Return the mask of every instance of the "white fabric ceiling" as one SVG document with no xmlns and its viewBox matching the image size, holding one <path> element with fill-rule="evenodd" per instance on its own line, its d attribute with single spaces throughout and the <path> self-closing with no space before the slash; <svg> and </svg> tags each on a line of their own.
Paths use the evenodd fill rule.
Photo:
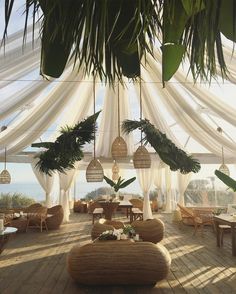
<svg viewBox="0 0 236 294">
<path fill-rule="evenodd" d="M 29 147 L 32 143 L 41 140 L 54 140 L 58 134 L 60 127 L 67 124 L 71 125 L 92 114 L 92 79 L 88 77 L 83 77 L 82 72 L 73 72 L 70 63 L 61 78 L 49 81 L 45 80 L 39 75 L 40 43 L 37 38 L 33 48 L 30 40 L 22 51 L 22 30 L 9 37 L 5 52 L 2 50 L 0 54 L 0 95 L 1 99 L 0 110 L 0 126 L 7 125 L 7 129 L 0 133 L 0 159 L 2 157 L 6 146 L 9 155 L 16 155 L 25 150 L 33 151 Z M 155 53 L 156 62 L 148 55 L 146 69 L 142 69 L 142 77 L 143 117 L 148 119 L 171 139 L 178 146 L 190 153 L 210 153 L 221 157 L 221 147 L 224 146 L 225 156 L 230 161 L 235 162 L 236 146 L 236 120 L 235 116 L 236 106 L 236 101 L 231 99 L 229 104 L 223 94 L 220 98 L 209 87 L 198 84 L 193 85 L 191 78 L 186 76 L 184 69 L 180 69 L 171 81 L 163 88 L 161 81 L 160 53 L 156 48 Z M 96 110 L 104 109 L 99 118 L 99 128 L 97 134 L 97 155 L 103 157 L 111 157 L 110 150 L 112 142 L 118 134 L 117 111 L 117 84 L 114 89 L 97 80 L 96 85 Z M 124 88 L 120 87 L 121 121 L 127 118 L 134 118 L 139 119 L 139 85 L 135 85 L 127 81 Z M 236 78 L 236 62 L 231 57 L 231 50 L 226 46 L 224 51 L 231 75 L 229 79 L 222 88 L 227 87 L 233 89 Z M 126 136 L 129 148 L 130 156 L 138 143 L 138 133 L 133 136 Z M 222 136 L 217 130 L 218 125 L 224 130 Z M 85 151 L 92 151 L 91 146 L 86 146 Z M 27 32 L 31 35 L 31 29 Z"/>
</svg>

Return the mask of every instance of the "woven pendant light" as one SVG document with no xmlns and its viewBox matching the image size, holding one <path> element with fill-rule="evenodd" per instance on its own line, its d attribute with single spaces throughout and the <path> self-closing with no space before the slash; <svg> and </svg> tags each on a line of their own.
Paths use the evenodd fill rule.
<svg viewBox="0 0 236 294">
<path fill-rule="evenodd" d="M 143 146 L 142 130 L 141 133 L 141 144 L 135 152 L 133 158 L 133 164 L 135 169 L 151 168 L 151 158 L 149 153 L 145 146 Z M 141 92 L 142 94 L 141 87 L 141 76 L 140 78 L 140 121 L 142 118 L 142 97 Z"/>
<path fill-rule="evenodd" d="M 102 182 L 104 177 L 104 172 L 101 164 L 96 157 L 96 132 L 95 121 L 94 124 L 94 157 L 89 164 L 86 170 L 86 178 L 87 182 Z M 95 113 L 95 77 L 93 81 L 93 86 L 94 110 L 94 115 Z"/>
<path fill-rule="evenodd" d="M 6 147 L 5 150 L 5 158 L 4 169 L 0 174 L 0 184 L 10 184 L 11 180 L 11 178 L 10 174 L 6 168 Z"/>
<path fill-rule="evenodd" d="M 115 139 L 112 144 L 111 150 L 112 156 L 112 158 L 116 160 L 119 159 L 126 157 L 127 157 L 127 145 L 124 139 L 120 135 L 120 109 L 119 92 L 119 81 L 118 83 L 118 119 L 118 135 Z"/>
<path fill-rule="evenodd" d="M 219 168 L 219 172 L 220 171 L 225 174 L 229 176 L 230 176 L 230 172 L 228 167 L 227 166 L 224 162 L 224 150 L 222 145 L 222 163 Z M 218 132 L 222 134 L 223 131 L 222 128 L 218 127 L 217 130 Z"/>
<path fill-rule="evenodd" d="M 119 178 L 119 168 L 116 162 L 117 161 L 115 161 L 112 168 L 112 179 L 113 181 L 117 181 Z"/>
</svg>

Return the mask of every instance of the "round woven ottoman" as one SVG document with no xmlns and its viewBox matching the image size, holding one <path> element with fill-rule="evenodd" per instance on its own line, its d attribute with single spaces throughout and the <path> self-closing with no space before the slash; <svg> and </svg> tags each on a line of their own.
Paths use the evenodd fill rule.
<svg viewBox="0 0 236 294">
<path fill-rule="evenodd" d="M 124 224 L 123 223 L 119 221 L 115 221 L 103 219 L 100 219 L 99 221 L 94 224 L 92 229 L 91 232 L 91 236 L 92 240 L 93 240 L 99 237 L 99 235 L 108 230 L 112 230 L 117 229 L 124 228 Z"/>
<path fill-rule="evenodd" d="M 169 253 L 163 245 L 159 244 L 155 244 L 148 242 L 134 242 L 127 240 L 123 241 L 100 241 L 81 246 L 77 246 L 73 247 L 68 256 L 68 271 L 73 280 L 81 284 L 88 285 L 154 285 L 159 281 L 165 278 L 168 274 L 170 266 L 171 260 Z"/>
<path fill-rule="evenodd" d="M 132 226 L 135 230 L 135 232 L 139 234 L 141 239 L 144 241 L 153 242 L 151 243 L 156 243 L 160 242 L 163 238 L 164 234 L 164 224 L 161 220 L 157 219 L 148 219 L 150 220 L 140 221 L 135 221 L 131 224 Z"/>
</svg>

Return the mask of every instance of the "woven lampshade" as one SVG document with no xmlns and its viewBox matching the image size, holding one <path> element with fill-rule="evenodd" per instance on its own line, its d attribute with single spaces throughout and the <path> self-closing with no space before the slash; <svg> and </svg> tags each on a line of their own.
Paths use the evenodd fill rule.
<svg viewBox="0 0 236 294">
<path fill-rule="evenodd" d="M 5 169 L 0 173 L 0 184 L 10 184 L 11 180 L 11 177 L 9 172 Z"/>
<path fill-rule="evenodd" d="M 117 181 L 119 178 L 119 168 L 116 162 L 115 162 L 112 168 L 112 179 L 113 181 Z"/>
<path fill-rule="evenodd" d="M 220 165 L 222 166 L 219 167 L 219 171 L 220 171 L 225 174 L 229 176 L 230 176 L 230 172 L 228 166 L 227 168 L 227 164 L 226 166 L 224 163 Z"/>
<path fill-rule="evenodd" d="M 150 168 L 151 166 L 151 158 L 149 153 L 145 147 L 140 145 L 134 154 L 133 159 L 134 168 L 139 169 L 146 168 Z"/>
<path fill-rule="evenodd" d="M 111 150 L 112 156 L 114 159 L 118 159 L 123 158 L 127 156 L 127 145 L 124 139 L 120 136 L 116 137 L 112 144 Z"/>
<path fill-rule="evenodd" d="M 97 159 L 93 159 L 89 164 L 86 171 L 86 178 L 87 182 L 102 182 L 103 180 L 104 174 L 102 166 L 98 160 Z"/>
</svg>

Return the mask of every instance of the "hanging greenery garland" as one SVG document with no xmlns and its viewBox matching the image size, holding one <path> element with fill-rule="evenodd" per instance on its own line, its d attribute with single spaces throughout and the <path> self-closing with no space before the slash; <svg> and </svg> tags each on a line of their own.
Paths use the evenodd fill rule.
<svg viewBox="0 0 236 294">
<path fill-rule="evenodd" d="M 197 173 L 200 169 L 200 163 L 190 155 L 189 155 L 184 151 L 175 146 L 175 144 L 164 134 L 153 125 L 146 119 L 139 120 L 141 121 L 125 120 L 122 124 L 122 129 L 125 133 L 129 133 L 135 129 L 139 129 L 146 135 L 143 139 L 146 145 L 147 141 L 155 150 L 158 154 L 162 161 L 168 165 L 172 171 L 179 170 L 182 174 L 186 174 L 190 172 Z"/>
<path fill-rule="evenodd" d="M 72 127 L 67 126 L 61 129 L 61 135 L 57 138 L 55 142 L 47 142 L 35 143 L 31 145 L 33 147 L 46 148 L 47 150 L 39 153 L 35 158 L 40 158 L 36 165 L 41 172 L 51 175 L 52 171 L 56 170 L 60 172 L 65 172 L 66 170 L 74 168 L 75 162 L 81 160 L 84 156 L 82 148 L 86 143 L 90 143 L 94 138 L 94 131 L 97 118 L 100 112 L 98 112 Z"/>
</svg>

